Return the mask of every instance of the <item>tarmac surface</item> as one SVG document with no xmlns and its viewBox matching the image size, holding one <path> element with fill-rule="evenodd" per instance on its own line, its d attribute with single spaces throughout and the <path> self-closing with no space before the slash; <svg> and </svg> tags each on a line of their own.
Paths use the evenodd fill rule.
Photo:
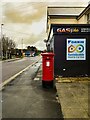
<svg viewBox="0 0 90 120">
<path fill-rule="evenodd" d="M 3 82 L 10 78 L 21 71 L 22 70 L 27 67 L 31 64 L 35 62 L 39 59 L 41 58 L 38 56 L 34 56 L 36 57 L 29 57 L 19 58 L 6 60 L 2 62 L 2 81 L 0 82 Z"/>
<path fill-rule="evenodd" d="M 58 102 L 56 98 L 56 89 L 47 89 L 42 87 L 41 74 L 41 68 L 40 66 L 41 62 L 39 63 L 37 63 L 24 72 L 16 78 L 10 83 L 6 86 L 2 93 L 2 118 L 36 118 L 63 118 L 62 112 L 60 108 L 60 104 Z M 37 72 L 38 70 L 38 74 Z"/>
</svg>

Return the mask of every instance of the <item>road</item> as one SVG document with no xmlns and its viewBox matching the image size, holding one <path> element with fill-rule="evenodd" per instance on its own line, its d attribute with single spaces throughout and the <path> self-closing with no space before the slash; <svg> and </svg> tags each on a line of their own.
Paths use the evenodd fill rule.
<svg viewBox="0 0 90 120">
<path fill-rule="evenodd" d="M 17 73 L 31 64 L 39 59 L 41 57 L 35 56 L 37 57 L 26 57 L 22 59 L 14 61 L 8 62 L 2 62 L 2 81 L 4 81 L 8 79 Z"/>
</svg>

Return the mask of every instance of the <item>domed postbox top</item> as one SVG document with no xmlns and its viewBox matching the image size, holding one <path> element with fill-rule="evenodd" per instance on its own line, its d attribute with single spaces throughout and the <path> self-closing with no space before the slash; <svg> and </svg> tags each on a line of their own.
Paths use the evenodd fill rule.
<svg viewBox="0 0 90 120">
<path fill-rule="evenodd" d="M 42 56 L 52 56 L 56 55 L 52 52 L 44 52 L 46 53 L 41 53 Z"/>
</svg>

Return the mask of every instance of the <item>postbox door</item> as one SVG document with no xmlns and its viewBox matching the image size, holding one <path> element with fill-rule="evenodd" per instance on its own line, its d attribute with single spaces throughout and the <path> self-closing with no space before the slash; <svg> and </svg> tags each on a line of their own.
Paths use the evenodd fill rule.
<svg viewBox="0 0 90 120">
<path fill-rule="evenodd" d="M 46 81 L 50 80 L 49 81 L 52 80 L 53 80 L 53 59 L 51 58 L 49 59 L 45 59 L 44 63 L 43 64 L 43 80 L 48 80 Z"/>
</svg>

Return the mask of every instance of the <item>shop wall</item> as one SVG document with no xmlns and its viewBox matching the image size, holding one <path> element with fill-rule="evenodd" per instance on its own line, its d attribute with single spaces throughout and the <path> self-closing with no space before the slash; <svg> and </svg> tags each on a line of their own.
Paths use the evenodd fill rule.
<svg viewBox="0 0 90 120">
<path fill-rule="evenodd" d="M 54 69 L 55 67 L 54 73 L 55 71 L 55 75 L 66 76 L 85 76 L 90 75 L 89 64 L 90 64 L 89 60 L 90 62 L 90 48 L 89 50 L 90 46 L 90 36 L 89 34 L 85 35 L 84 34 L 80 35 L 82 34 L 76 34 L 78 35 L 74 34 L 73 35 L 71 34 L 65 34 L 61 35 L 57 34 L 58 35 L 54 35 L 54 46 L 55 58 Z M 76 39 L 74 38 L 79 39 L 86 38 L 86 60 L 66 60 L 66 42 L 67 38 L 68 38 L 72 39 L 70 38 Z"/>
<path fill-rule="evenodd" d="M 83 15 L 78 21 L 77 23 L 80 24 L 87 24 L 87 15 Z"/>
<path fill-rule="evenodd" d="M 63 19 L 59 18 L 61 19 L 53 19 L 49 20 L 51 21 L 51 24 L 77 24 L 77 20 L 75 18 L 71 19 Z"/>
</svg>

